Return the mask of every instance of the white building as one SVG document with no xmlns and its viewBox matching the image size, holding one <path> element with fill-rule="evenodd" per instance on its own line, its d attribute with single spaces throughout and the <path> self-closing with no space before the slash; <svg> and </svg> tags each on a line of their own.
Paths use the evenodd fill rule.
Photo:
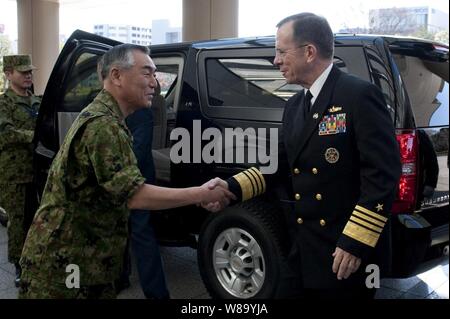
<svg viewBox="0 0 450 319">
<path fill-rule="evenodd" d="M 171 43 L 182 42 L 182 32 L 181 27 L 170 27 L 169 20 L 166 19 L 162 20 L 152 20 L 152 44 L 158 44 Z"/>
<path fill-rule="evenodd" d="M 148 27 L 125 25 L 100 24 L 102 25 L 94 25 L 94 33 L 99 35 L 119 41 L 125 43 L 129 43 L 142 45 L 147 46 L 152 43 L 152 29 Z"/>
<path fill-rule="evenodd" d="M 449 26 L 449 14 L 428 6 L 424 6 L 420 7 L 407 7 L 375 9 L 369 11 L 369 26 L 373 33 L 393 34 L 402 35 L 410 35 L 419 30 L 425 30 L 432 33 L 438 32 L 444 30 L 448 30 Z"/>
</svg>

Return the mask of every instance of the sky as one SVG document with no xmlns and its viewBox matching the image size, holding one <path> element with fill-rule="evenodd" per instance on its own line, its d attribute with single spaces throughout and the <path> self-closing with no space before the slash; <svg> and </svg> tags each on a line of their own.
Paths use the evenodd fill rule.
<svg viewBox="0 0 450 319">
<path fill-rule="evenodd" d="M 275 33 L 275 26 L 282 18 L 295 13 L 306 11 L 317 13 L 327 18 L 334 32 L 346 27 L 364 27 L 368 25 L 368 9 L 410 6 L 429 6 L 449 13 L 449 4 L 447 0 L 348 0 L 341 2 L 326 0 L 305 1 L 293 0 L 239 0 L 239 36 L 271 35 Z M 152 20 L 161 19 L 168 19 L 173 27 L 180 27 L 182 23 L 182 0 L 60 0 L 60 33 L 68 36 L 78 28 L 92 33 L 94 24 L 132 24 L 138 26 L 150 26 Z M 0 23 L 5 25 L 6 31 L 12 39 L 17 39 L 16 12 L 16 0 L 0 0 Z"/>
</svg>

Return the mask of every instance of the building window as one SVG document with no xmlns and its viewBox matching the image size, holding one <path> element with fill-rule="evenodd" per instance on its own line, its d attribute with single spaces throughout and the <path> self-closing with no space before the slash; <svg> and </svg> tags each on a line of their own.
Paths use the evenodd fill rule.
<svg viewBox="0 0 450 319">
<path fill-rule="evenodd" d="M 422 26 L 426 26 L 428 24 L 427 21 L 427 15 L 425 14 L 420 14 L 416 16 L 417 21 L 416 19 L 418 25 Z"/>
</svg>

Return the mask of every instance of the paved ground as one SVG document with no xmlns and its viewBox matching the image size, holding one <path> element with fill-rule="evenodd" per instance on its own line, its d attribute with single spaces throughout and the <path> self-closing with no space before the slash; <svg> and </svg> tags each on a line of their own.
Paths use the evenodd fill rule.
<svg viewBox="0 0 450 319">
<path fill-rule="evenodd" d="M 196 251 L 190 248 L 174 248 L 162 247 L 162 254 L 170 292 L 173 298 L 180 299 L 206 299 L 210 298 L 202 282 L 197 266 Z M 449 299 L 449 263 L 447 258 L 441 265 L 418 276 L 405 279 L 387 280 L 383 280 L 376 296 L 377 299 Z M 17 290 L 14 286 L 14 269 L 13 265 L 8 263 L 7 258 L 7 238 L 6 229 L 0 225 L 0 299 L 17 299 Z M 133 271 L 131 279 L 132 284 L 130 288 L 122 292 L 119 296 L 120 299 L 140 299 L 144 297 L 139 285 L 136 271 Z"/>
</svg>

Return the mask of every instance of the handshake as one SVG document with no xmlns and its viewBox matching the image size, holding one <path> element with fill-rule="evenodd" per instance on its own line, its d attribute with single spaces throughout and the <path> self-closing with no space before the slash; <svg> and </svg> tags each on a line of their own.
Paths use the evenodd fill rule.
<svg viewBox="0 0 450 319">
<path fill-rule="evenodd" d="M 229 205 L 231 200 L 236 200 L 236 196 L 228 190 L 228 183 L 220 178 L 214 178 L 204 184 L 200 186 L 201 198 L 201 202 L 196 204 L 211 212 L 217 212 L 222 210 Z"/>
</svg>

